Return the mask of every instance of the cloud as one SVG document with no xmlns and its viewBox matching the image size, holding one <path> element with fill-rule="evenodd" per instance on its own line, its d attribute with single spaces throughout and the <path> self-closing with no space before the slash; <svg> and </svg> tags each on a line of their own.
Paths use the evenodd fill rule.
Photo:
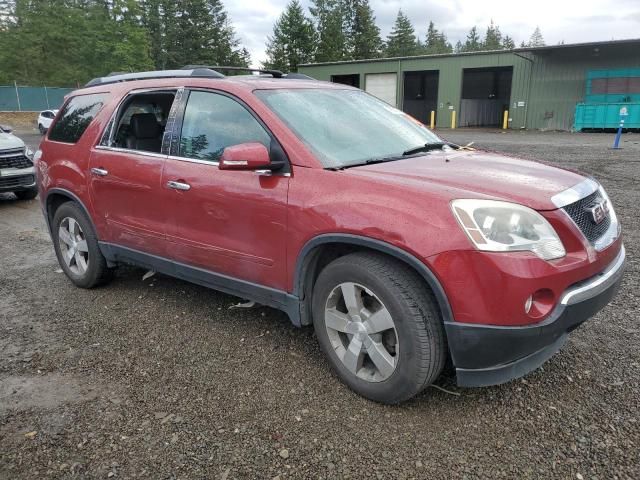
<svg viewBox="0 0 640 480">
<path fill-rule="evenodd" d="M 492 19 L 499 27 L 502 33 L 510 35 L 518 43 L 527 40 L 535 28 L 539 25 L 547 44 L 585 42 L 640 37 L 640 13 L 637 0 L 538 0 L 534 2 L 491 0 L 454 0 L 447 2 L 432 0 L 369 0 L 376 16 L 376 20 L 384 39 L 391 30 L 399 8 L 410 18 L 420 38 L 424 39 L 429 21 L 434 21 L 437 28 L 445 32 L 451 42 L 464 41 L 467 33 L 475 24 L 482 35 Z M 238 36 L 251 53 L 254 66 L 258 66 L 265 58 L 265 46 L 268 36 L 272 33 L 273 25 L 284 9 L 289 0 L 265 0 L 249 3 L 244 0 L 226 0 L 225 5 Z M 310 4 L 310 0 L 303 0 L 302 4 L 306 9 Z"/>
</svg>

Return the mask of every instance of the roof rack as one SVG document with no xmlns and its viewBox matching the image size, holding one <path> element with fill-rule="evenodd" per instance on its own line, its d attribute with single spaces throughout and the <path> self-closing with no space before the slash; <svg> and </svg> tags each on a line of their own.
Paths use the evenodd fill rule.
<svg viewBox="0 0 640 480">
<path fill-rule="evenodd" d="M 313 80 L 313 78 L 303 74 L 295 73 L 284 74 L 280 70 L 266 69 L 257 69 L 245 67 L 227 66 L 188 65 L 180 69 L 151 71 L 143 72 L 113 72 L 106 76 L 95 78 L 85 84 L 85 87 L 89 87 L 128 81 L 165 78 L 183 78 L 187 77 L 210 78 L 224 78 L 226 76 L 216 70 L 231 71 L 254 72 L 270 75 L 274 78 L 296 79 Z"/>
<path fill-rule="evenodd" d="M 128 81 L 163 78 L 181 78 L 188 77 L 211 78 L 224 78 L 224 75 L 207 67 L 194 67 L 189 69 L 167 70 L 140 72 L 129 73 L 115 72 L 103 77 L 94 78 L 84 86 L 87 87 L 109 84 Z"/>
<path fill-rule="evenodd" d="M 196 65 L 188 65 L 184 67 L 183 66 L 183 70 L 198 69 L 204 69 L 230 71 L 238 71 L 255 72 L 272 75 L 273 78 L 281 78 L 285 76 L 283 72 L 279 70 L 271 69 L 259 69 L 247 67 L 229 66 L 218 66 Z"/>
</svg>

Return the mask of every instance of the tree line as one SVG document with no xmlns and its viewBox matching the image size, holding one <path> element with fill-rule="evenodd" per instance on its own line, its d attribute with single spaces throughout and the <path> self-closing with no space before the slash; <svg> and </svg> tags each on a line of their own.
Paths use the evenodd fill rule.
<svg viewBox="0 0 640 480">
<path fill-rule="evenodd" d="M 241 46 L 221 0 L 183 0 L 179 2 L 163 0 L 16 0 L 6 3 L 9 14 L 0 16 L 0 85 L 16 81 L 23 84 L 72 85 L 81 84 L 92 78 L 116 71 L 136 71 L 178 68 L 188 64 L 249 66 L 250 58 L 248 51 Z"/>
<path fill-rule="evenodd" d="M 190 64 L 248 66 L 251 62 L 248 50 L 242 46 L 221 0 L 55 0 L 0 0 L 0 85 L 16 81 L 23 84 L 75 85 L 111 72 L 178 68 Z M 368 0 L 312 0 L 307 13 L 298 0 L 291 0 L 275 23 L 272 34 L 267 39 L 265 68 L 274 68 L 287 72 L 296 71 L 300 63 L 337 61 L 515 48 L 515 41 L 508 35 L 503 35 L 497 25 L 491 22 L 483 36 L 475 25 L 464 40 L 452 45 L 445 34 L 430 21 L 421 35 L 401 9 L 390 32 L 384 40 Z M 525 46 L 542 46 L 545 42 L 537 28 Z"/>
<path fill-rule="evenodd" d="M 368 0 L 312 0 L 308 16 L 298 0 L 291 0 L 275 24 L 272 35 L 268 38 L 265 67 L 288 71 L 296 71 L 298 65 L 303 63 L 341 61 L 389 57 L 457 53 L 480 51 L 514 49 L 516 45 L 512 37 L 502 34 L 499 27 L 492 20 L 483 37 L 476 26 L 471 28 L 464 42 L 460 41 L 452 46 L 444 32 L 439 30 L 431 20 L 422 38 L 406 14 L 400 8 L 390 34 L 383 40 L 373 11 Z M 545 45 L 540 29 L 536 28 L 527 43 L 522 42 L 520 47 L 536 47 Z"/>
</svg>

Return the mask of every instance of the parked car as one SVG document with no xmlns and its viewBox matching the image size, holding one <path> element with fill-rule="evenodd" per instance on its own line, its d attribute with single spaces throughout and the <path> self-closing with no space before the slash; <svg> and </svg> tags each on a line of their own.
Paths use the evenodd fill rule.
<svg viewBox="0 0 640 480">
<path fill-rule="evenodd" d="M 211 69 L 196 69 L 121 75 L 99 78 L 71 94 L 35 156 L 41 201 L 61 267 L 75 285 L 87 289 L 106 282 L 117 265 L 127 262 L 284 310 L 296 326 L 313 325 L 321 346 L 337 375 L 356 392 L 378 402 L 397 403 L 411 398 L 435 380 L 450 359 L 460 386 L 484 386 L 506 382 L 536 369 L 564 344 L 569 333 L 609 303 L 621 281 L 625 260 L 620 224 L 607 193 L 595 179 L 563 169 L 483 151 L 469 151 L 448 143 L 404 113 L 356 88 L 312 80 L 299 75 L 225 76 Z"/>
<path fill-rule="evenodd" d="M 40 113 L 37 120 L 38 124 L 38 128 L 41 134 L 45 134 L 49 128 L 58 111 L 57 108 L 53 110 L 45 110 Z"/>
<path fill-rule="evenodd" d="M 12 128 L 5 125 L 0 125 L 0 193 L 13 192 L 20 200 L 26 200 L 35 198 L 38 192 L 35 181 L 35 174 L 32 161 L 33 157 L 33 153 L 30 148 L 25 145 L 23 141 L 12 133 Z"/>
</svg>

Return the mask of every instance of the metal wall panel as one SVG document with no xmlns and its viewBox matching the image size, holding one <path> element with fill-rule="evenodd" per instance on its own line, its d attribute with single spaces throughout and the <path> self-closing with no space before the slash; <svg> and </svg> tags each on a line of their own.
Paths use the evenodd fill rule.
<svg viewBox="0 0 640 480">
<path fill-rule="evenodd" d="M 509 127 L 513 129 L 526 128 L 572 130 L 576 104 L 584 100 L 587 71 L 596 69 L 627 68 L 640 68 L 640 41 L 633 43 L 602 43 L 595 46 L 567 46 L 515 51 L 436 56 L 430 56 L 364 61 L 331 63 L 299 66 L 299 71 L 318 79 L 329 81 L 332 74 L 360 74 L 360 84 L 364 86 L 364 74 L 373 73 L 398 72 L 397 100 L 403 99 L 404 72 L 428 70 L 439 70 L 439 81 L 437 127 L 443 128 L 450 127 L 451 110 L 460 111 L 463 68 L 513 66 L 513 71 L 509 117 Z"/>
<path fill-rule="evenodd" d="M 523 110 L 510 112 L 511 128 L 522 128 L 524 121 L 524 106 L 518 107 L 518 101 L 524 101 L 528 89 L 529 61 L 511 52 L 502 53 L 478 53 L 471 55 L 458 55 L 417 57 L 402 59 L 384 59 L 372 61 L 346 62 L 301 66 L 298 71 L 320 80 L 330 81 L 332 75 L 360 74 L 360 84 L 364 85 L 365 75 L 373 73 L 398 73 L 397 90 L 396 98 L 401 102 L 403 98 L 404 72 L 422 71 L 427 70 L 439 72 L 439 78 L 437 112 L 437 127 L 449 127 L 451 123 L 451 111 L 459 112 L 462 86 L 462 73 L 464 68 L 478 68 L 500 66 L 513 66 L 513 75 L 511 95 L 512 99 L 510 103 L 515 110 Z"/>
<path fill-rule="evenodd" d="M 640 67 L 640 46 L 628 45 L 603 45 L 598 47 L 570 48 L 536 52 L 534 56 L 529 110 L 527 116 L 527 128 L 557 130 L 572 130 L 575 122 L 574 117 L 577 103 L 584 101 L 586 92 L 586 82 L 588 71 L 598 69 Z"/>
</svg>

